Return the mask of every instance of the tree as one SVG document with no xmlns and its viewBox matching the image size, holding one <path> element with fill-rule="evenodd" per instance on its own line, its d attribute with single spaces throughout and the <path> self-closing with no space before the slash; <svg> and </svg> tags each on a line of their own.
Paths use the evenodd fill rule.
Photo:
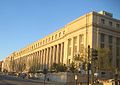
<svg viewBox="0 0 120 85">
<path fill-rule="evenodd" d="M 64 64 L 58 63 L 60 64 L 55 63 L 54 62 L 51 68 L 51 70 L 52 70 L 56 72 L 64 72 L 68 69 L 67 68 Z"/>
<path fill-rule="evenodd" d="M 79 69 L 86 70 L 87 68 L 87 62 L 88 64 L 87 59 L 87 52 L 88 54 L 87 49 L 86 50 L 83 44 L 80 45 L 81 49 L 80 47 L 80 52 L 75 54 L 73 57 L 73 61 L 75 64 L 77 69 Z M 80 68 L 81 67 L 83 68 Z"/>
<path fill-rule="evenodd" d="M 111 58 L 111 54 L 110 56 L 111 51 L 109 49 L 105 48 L 99 48 L 98 51 L 98 63 L 96 65 L 98 64 L 98 69 L 99 69 L 103 70 L 101 69 L 106 70 L 113 70 L 113 68 Z"/>
<path fill-rule="evenodd" d="M 76 70 L 77 70 L 74 62 L 72 62 L 71 64 L 70 62 L 69 69 L 73 74 Z"/>
</svg>

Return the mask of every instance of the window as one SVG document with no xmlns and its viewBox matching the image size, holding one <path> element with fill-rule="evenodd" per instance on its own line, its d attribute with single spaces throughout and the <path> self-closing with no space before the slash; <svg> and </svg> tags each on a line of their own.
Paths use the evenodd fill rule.
<svg viewBox="0 0 120 85">
<path fill-rule="evenodd" d="M 59 37 L 61 37 L 61 31 L 59 34 Z"/>
<path fill-rule="evenodd" d="M 55 36 L 52 36 L 52 41 L 54 37 Z"/>
<path fill-rule="evenodd" d="M 68 56 L 72 55 L 71 54 L 71 39 L 68 39 Z"/>
<path fill-rule="evenodd" d="M 77 51 L 77 36 L 73 38 L 73 54 L 74 56 Z"/>
<path fill-rule="evenodd" d="M 44 45 L 44 41 L 43 39 L 43 43 Z"/>
<path fill-rule="evenodd" d="M 111 56 L 112 54 L 113 49 L 112 45 L 109 45 L 110 53 Z"/>
<path fill-rule="evenodd" d="M 100 46 L 100 48 L 104 48 L 105 47 L 103 43 L 101 43 Z"/>
<path fill-rule="evenodd" d="M 120 54 L 120 47 L 117 46 L 116 49 L 116 56 L 119 56 Z"/>
<path fill-rule="evenodd" d="M 119 28 L 120 26 L 120 24 L 116 24 L 116 28 Z"/>
<path fill-rule="evenodd" d="M 120 56 L 120 38 L 118 36 L 116 39 L 116 56 Z"/>
<path fill-rule="evenodd" d="M 112 38 L 113 40 L 112 36 L 109 36 L 109 44 L 112 44 Z"/>
<path fill-rule="evenodd" d="M 81 35 L 79 36 L 80 40 L 80 44 L 84 42 L 84 35 Z"/>
<path fill-rule="evenodd" d="M 65 34 L 65 31 L 63 31 L 63 34 Z"/>
<path fill-rule="evenodd" d="M 40 45 L 42 45 L 42 42 L 40 42 Z"/>
<path fill-rule="evenodd" d="M 114 24 L 110 21 L 109 20 L 109 25 L 112 26 Z"/>
<path fill-rule="evenodd" d="M 103 42 L 105 41 L 105 34 L 101 33 L 100 37 L 100 41 Z"/>
<path fill-rule="evenodd" d="M 39 47 L 39 43 L 38 41 L 38 45 Z"/>
<path fill-rule="evenodd" d="M 116 39 L 116 45 L 120 46 L 120 38 L 118 36 Z"/>
<path fill-rule="evenodd" d="M 101 19 L 101 23 L 104 24 L 105 24 L 105 19 Z"/>
<path fill-rule="evenodd" d="M 116 66 L 119 67 L 119 59 L 116 59 Z"/>
<path fill-rule="evenodd" d="M 57 33 L 55 36 L 55 39 L 57 39 Z"/>
</svg>

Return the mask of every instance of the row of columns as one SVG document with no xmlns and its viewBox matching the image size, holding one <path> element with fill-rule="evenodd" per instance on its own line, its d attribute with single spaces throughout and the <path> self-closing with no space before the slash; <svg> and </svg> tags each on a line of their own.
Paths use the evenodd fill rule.
<svg viewBox="0 0 120 85">
<path fill-rule="evenodd" d="M 63 63 L 64 48 L 64 42 L 60 43 L 56 45 L 42 49 L 38 51 L 23 57 L 21 58 L 25 58 L 26 62 L 26 64 L 29 64 L 31 66 L 32 63 L 34 66 L 34 70 L 40 70 L 41 68 L 41 70 L 45 68 L 50 68 L 51 67 L 53 63 Z"/>
<path fill-rule="evenodd" d="M 81 53 L 81 50 L 84 50 L 84 47 L 80 46 L 83 45 L 84 46 L 83 42 L 84 43 L 85 42 L 84 39 L 84 35 L 83 34 L 79 35 L 76 36 L 68 39 L 72 40 L 71 41 L 71 46 L 70 44 L 71 50 L 71 54 L 70 56 L 67 52 L 68 57 L 67 61 L 68 59 L 68 64 L 70 64 L 73 57 L 76 53 Z M 69 42 L 68 44 L 68 47 L 67 47 L 69 51 Z M 75 51 L 75 47 L 76 45 L 76 49 Z M 76 39 L 75 40 L 75 38 L 76 38 Z M 75 44 L 75 42 L 76 42 L 76 43 Z"/>
</svg>

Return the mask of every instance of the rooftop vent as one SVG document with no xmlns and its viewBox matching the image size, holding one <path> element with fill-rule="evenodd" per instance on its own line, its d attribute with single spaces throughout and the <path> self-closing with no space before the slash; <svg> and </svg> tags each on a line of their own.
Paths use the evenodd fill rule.
<svg viewBox="0 0 120 85">
<path fill-rule="evenodd" d="M 98 13 L 109 17 L 113 17 L 113 14 L 105 11 L 101 11 Z"/>
</svg>

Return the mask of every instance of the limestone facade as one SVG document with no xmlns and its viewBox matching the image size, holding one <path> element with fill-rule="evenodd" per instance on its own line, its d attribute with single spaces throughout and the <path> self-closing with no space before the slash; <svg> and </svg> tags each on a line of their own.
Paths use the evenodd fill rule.
<svg viewBox="0 0 120 85">
<path fill-rule="evenodd" d="M 5 69 L 9 71 L 26 71 L 31 68 L 34 63 L 34 65 L 32 69 L 37 70 L 41 70 L 44 68 L 49 68 L 51 67 L 53 63 L 61 63 L 67 65 L 68 65 L 72 62 L 73 58 L 74 55 L 78 53 L 83 57 L 86 59 L 87 55 L 87 51 L 86 53 L 85 50 L 89 44 L 91 48 L 110 48 L 112 51 L 112 57 L 110 58 L 112 62 L 112 65 L 116 67 L 117 65 L 120 69 L 120 20 L 113 18 L 111 13 L 110 13 L 103 11 L 101 12 L 92 12 L 88 13 L 69 23 L 62 28 L 51 34 L 50 34 L 42 39 L 39 40 L 11 54 L 3 60 L 4 66 L 3 64 L 3 69 Z M 11 65 L 9 66 L 10 63 L 12 63 L 12 67 Z M 13 68 L 12 70 L 10 69 Z"/>
</svg>

